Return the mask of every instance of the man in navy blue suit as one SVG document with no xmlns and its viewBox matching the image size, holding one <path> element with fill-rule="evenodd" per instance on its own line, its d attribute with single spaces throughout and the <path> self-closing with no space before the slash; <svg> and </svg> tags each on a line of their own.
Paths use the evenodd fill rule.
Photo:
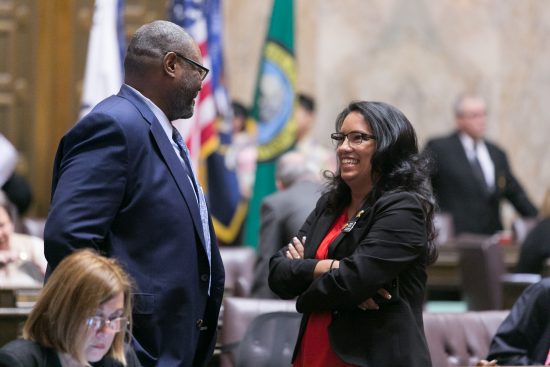
<svg viewBox="0 0 550 367">
<path fill-rule="evenodd" d="M 91 247 L 105 255 L 117 258 L 134 279 L 136 284 L 133 315 L 133 344 L 144 366 L 205 366 L 214 349 L 217 321 L 224 288 L 224 270 L 202 191 L 195 175 L 190 167 L 187 152 L 178 133 L 174 131 L 171 121 L 192 116 L 196 97 L 208 70 L 201 65 L 202 59 L 198 46 L 181 27 L 166 21 L 156 21 L 138 28 L 129 44 L 125 61 L 125 82 L 118 94 L 105 99 L 75 125 L 61 140 L 54 164 L 52 202 L 45 230 L 45 251 L 51 272 L 63 258 L 79 248 Z"/>
</svg>

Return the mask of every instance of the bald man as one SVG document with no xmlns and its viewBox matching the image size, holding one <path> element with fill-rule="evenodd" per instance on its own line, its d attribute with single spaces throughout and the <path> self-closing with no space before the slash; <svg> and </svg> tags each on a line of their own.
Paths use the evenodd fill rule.
<svg viewBox="0 0 550 367">
<path fill-rule="evenodd" d="M 198 46 L 181 27 L 166 21 L 155 21 L 138 29 L 129 43 L 125 63 L 125 82 L 118 94 L 105 99 L 75 125 L 61 140 L 54 164 L 52 202 L 45 229 L 45 251 L 50 273 L 66 255 L 83 247 L 93 248 L 105 255 L 117 258 L 136 282 L 133 315 L 133 344 L 143 366 L 205 366 L 210 358 L 214 347 L 218 315 L 224 289 L 224 270 L 202 191 L 189 164 L 187 153 L 180 136 L 173 128 L 171 121 L 192 116 L 196 97 L 208 70 L 201 65 L 202 59 Z"/>
<path fill-rule="evenodd" d="M 295 151 L 289 151 L 279 158 L 276 169 L 276 184 L 278 191 L 265 197 L 261 203 L 260 226 L 260 241 L 258 249 L 258 257 L 255 265 L 254 280 L 251 291 L 251 296 L 257 298 L 280 298 L 271 291 L 268 285 L 269 263 L 270 258 L 279 250 L 287 245 L 298 232 L 313 209 L 322 192 L 322 185 L 317 176 L 317 167 L 309 161 L 302 153 Z"/>
<path fill-rule="evenodd" d="M 456 101 L 454 107 L 456 131 L 448 136 L 431 140 L 427 144 L 425 149 L 434 160 L 434 169 L 432 173 L 432 185 L 441 211 L 450 213 L 453 217 L 456 234 L 465 232 L 491 235 L 502 229 L 500 210 L 501 200 L 507 199 L 522 216 L 536 216 L 537 212 L 518 180 L 514 176 L 508 162 L 505 152 L 496 145 L 485 138 L 487 108 L 485 102 L 481 97 L 473 95 L 461 95 Z"/>
</svg>

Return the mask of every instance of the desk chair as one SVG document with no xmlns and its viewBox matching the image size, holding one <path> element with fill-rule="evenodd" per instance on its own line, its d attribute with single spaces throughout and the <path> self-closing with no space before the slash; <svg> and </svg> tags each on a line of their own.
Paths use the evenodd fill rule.
<svg viewBox="0 0 550 367">
<path fill-rule="evenodd" d="M 220 247 L 220 252 L 225 270 L 225 290 L 226 295 L 238 297 L 246 297 L 250 295 L 254 271 L 254 267 L 256 260 L 256 255 L 255 250 L 249 247 L 241 246 L 243 247 Z"/>
</svg>

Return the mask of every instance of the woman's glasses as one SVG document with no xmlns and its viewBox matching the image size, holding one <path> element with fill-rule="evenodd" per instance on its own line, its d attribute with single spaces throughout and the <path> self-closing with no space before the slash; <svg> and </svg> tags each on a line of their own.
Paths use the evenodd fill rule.
<svg viewBox="0 0 550 367">
<path fill-rule="evenodd" d="M 376 136 L 360 132 L 351 132 L 347 134 L 339 133 L 332 133 L 331 138 L 335 146 L 337 147 L 341 146 L 346 138 L 351 146 L 358 146 L 364 141 L 372 140 L 376 140 Z"/>
<path fill-rule="evenodd" d="M 112 319 L 107 319 L 101 316 L 93 316 L 86 319 L 86 326 L 91 329 L 95 331 L 102 329 L 106 325 L 111 331 L 118 332 L 124 329 L 128 325 L 128 321 L 127 317 L 119 317 Z"/>
</svg>

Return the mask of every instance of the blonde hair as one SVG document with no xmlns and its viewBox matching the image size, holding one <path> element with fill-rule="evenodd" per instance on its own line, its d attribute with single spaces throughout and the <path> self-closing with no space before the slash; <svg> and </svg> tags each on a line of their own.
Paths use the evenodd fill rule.
<svg viewBox="0 0 550 367">
<path fill-rule="evenodd" d="M 86 339 L 86 331 L 85 320 L 96 313 L 98 307 L 122 292 L 124 297 L 124 308 L 122 317 L 127 317 L 131 322 L 131 294 L 132 284 L 129 277 L 114 259 L 104 257 L 90 250 L 80 250 L 65 258 L 57 267 L 45 285 L 37 302 L 24 325 L 23 332 L 23 337 L 34 341 L 42 346 L 52 348 L 57 351 L 70 354 L 83 365 L 89 365 L 82 353 L 82 346 Z M 126 362 L 124 347 L 127 330 L 122 330 L 116 334 L 111 347 L 107 354 L 125 366 Z"/>
<path fill-rule="evenodd" d="M 550 188 L 546 191 L 540 210 L 540 216 L 543 218 L 550 218 Z"/>
</svg>

